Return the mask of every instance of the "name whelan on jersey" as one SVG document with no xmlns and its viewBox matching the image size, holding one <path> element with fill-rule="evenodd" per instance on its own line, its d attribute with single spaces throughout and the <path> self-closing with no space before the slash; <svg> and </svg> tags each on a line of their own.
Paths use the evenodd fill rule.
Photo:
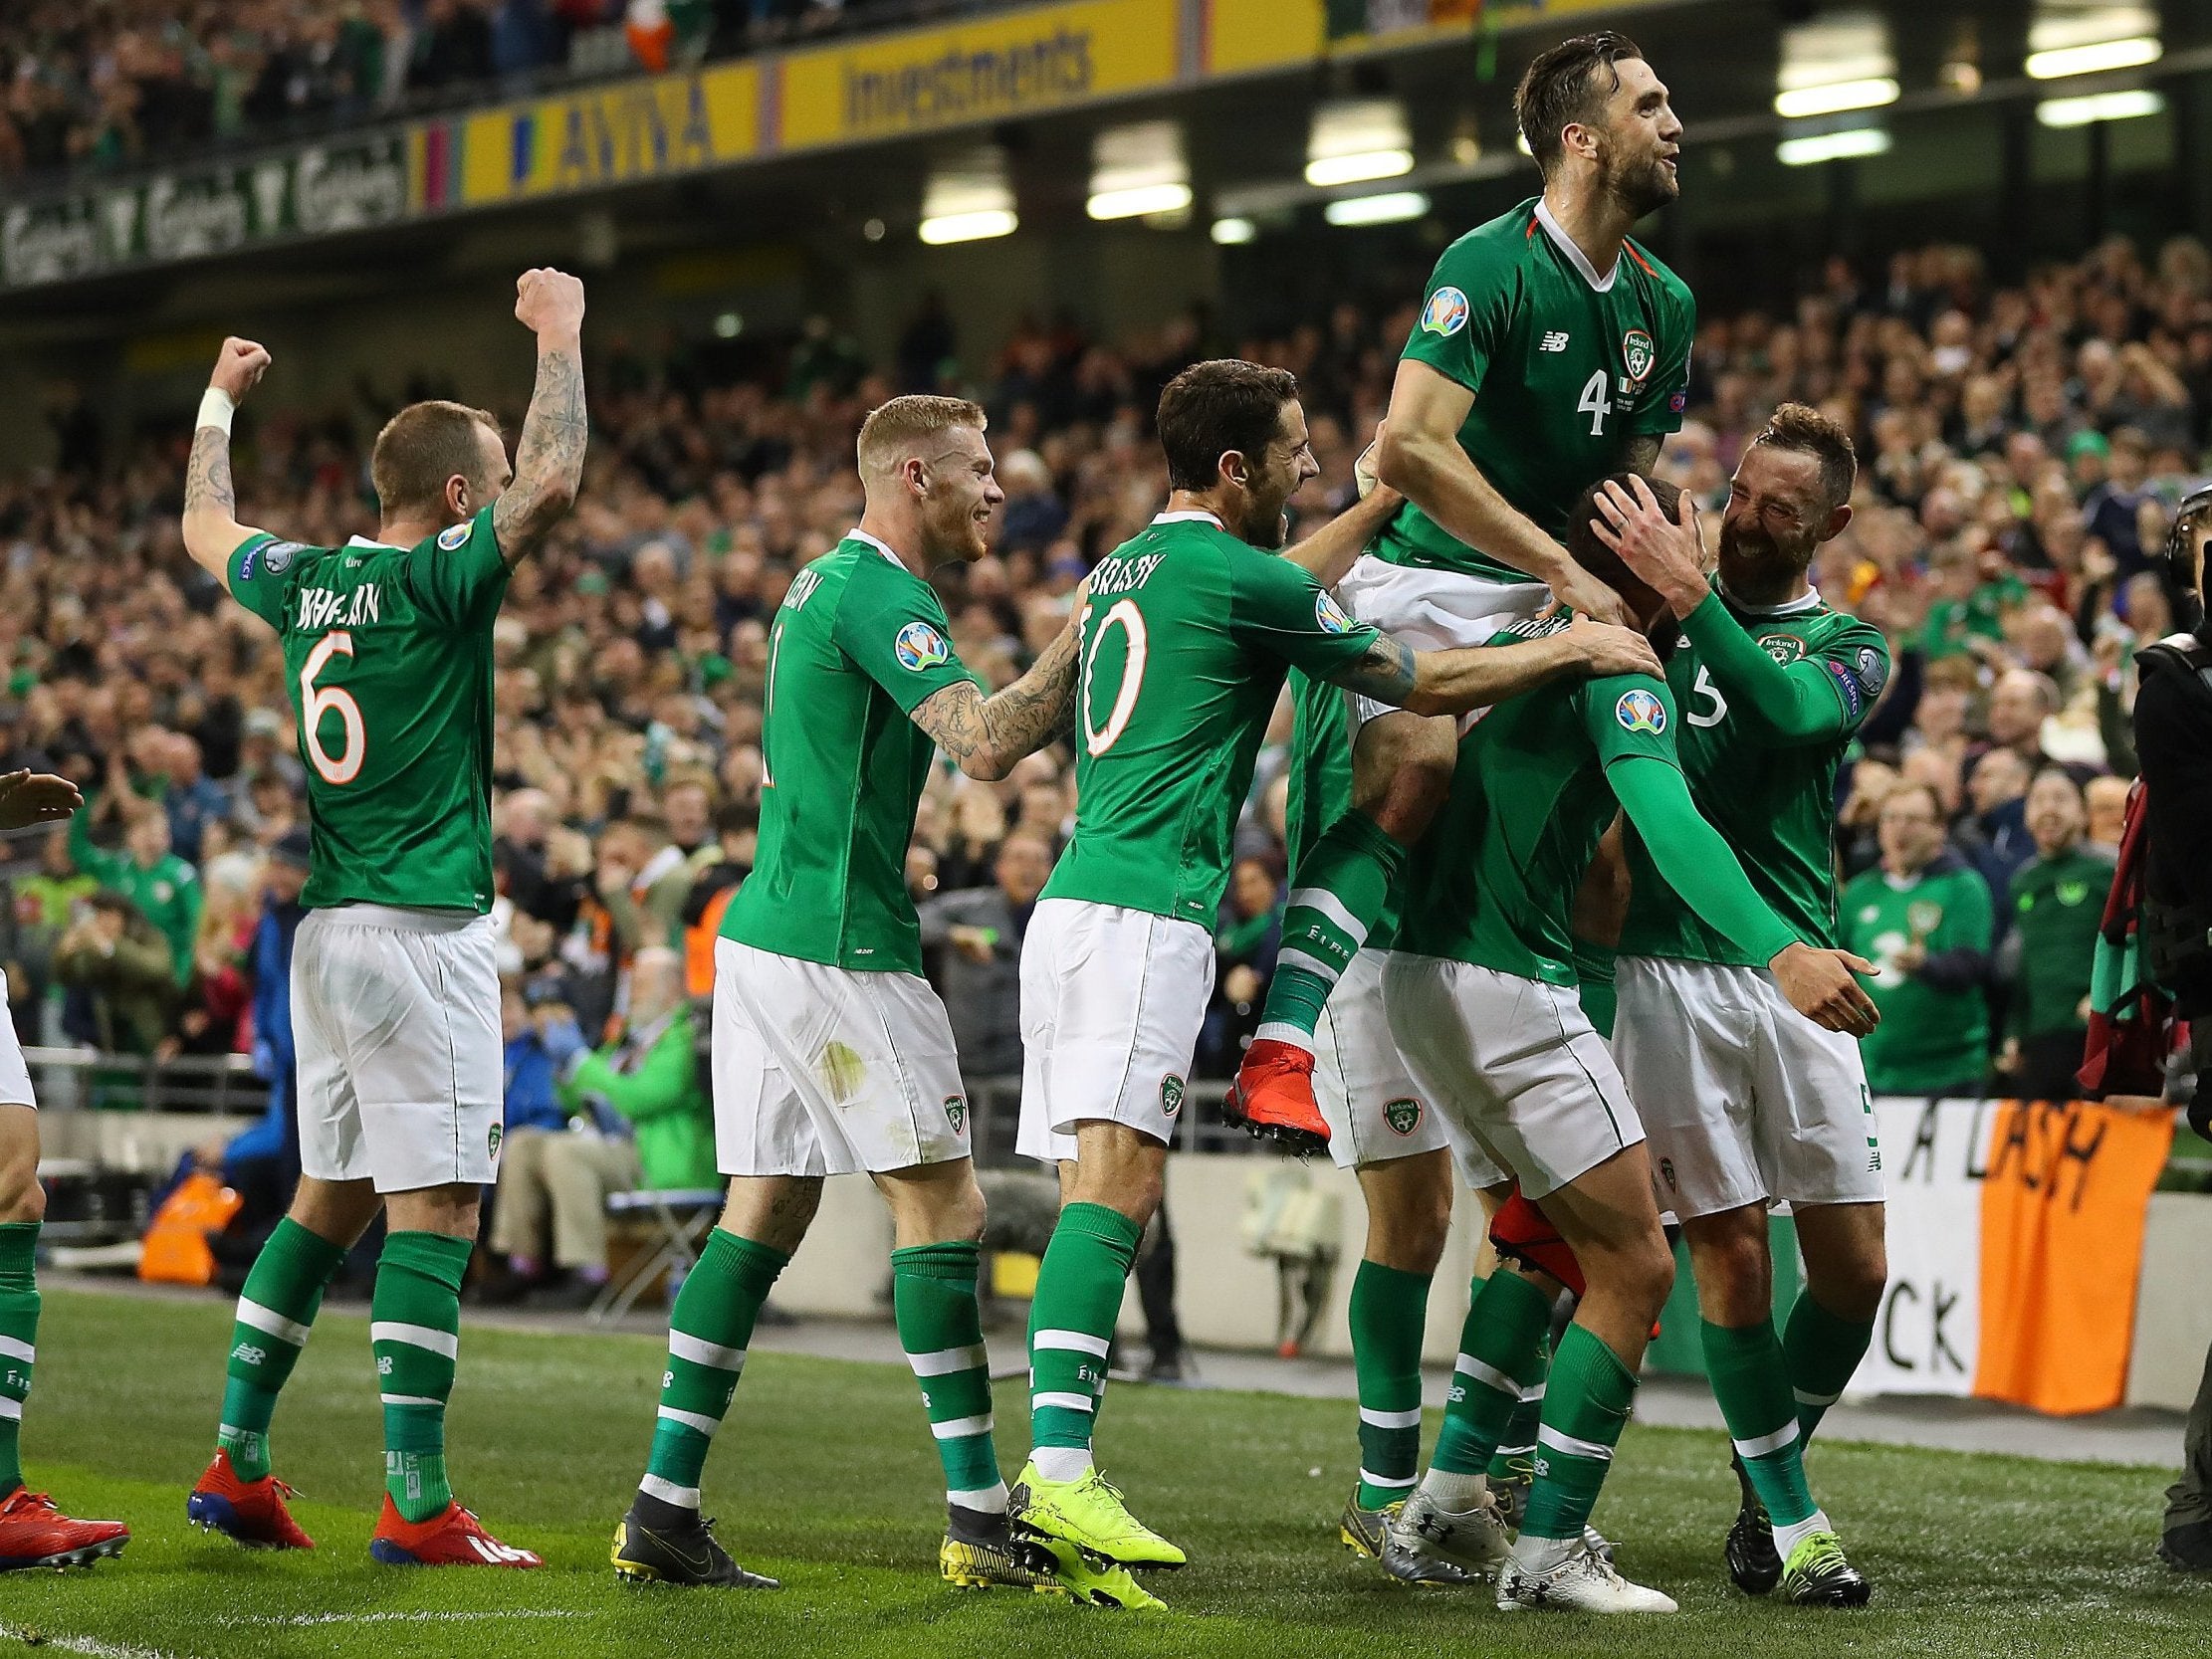
<svg viewBox="0 0 2212 1659">
<path fill-rule="evenodd" d="M 380 621 L 380 587 L 371 582 L 349 592 L 308 587 L 299 592 L 299 616 L 297 626 L 301 631 L 313 631 L 332 627 L 351 627 Z"/>
</svg>

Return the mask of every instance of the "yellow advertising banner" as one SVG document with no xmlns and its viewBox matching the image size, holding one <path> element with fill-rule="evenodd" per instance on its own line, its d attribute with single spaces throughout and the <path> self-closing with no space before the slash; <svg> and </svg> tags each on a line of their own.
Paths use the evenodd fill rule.
<svg viewBox="0 0 2212 1659">
<path fill-rule="evenodd" d="M 1078 0 L 979 20 L 972 24 L 893 36 L 789 55 L 780 65 L 780 143 L 790 149 L 898 136 L 944 127 L 1031 115 L 1102 98 L 1167 87 L 1178 79 L 1179 0 Z"/>
<path fill-rule="evenodd" d="M 754 156 L 760 149 L 760 71 L 753 62 L 743 62 L 697 72 L 621 82 L 475 114 L 463 122 L 462 203 L 482 205 L 643 180 L 716 166 Z"/>
<path fill-rule="evenodd" d="M 1496 0 L 1481 6 L 1470 0 L 1431 0 L 1424 17 L 1401 3 L 1382 8 L 1352 0 L 1200 0 L 1207 7 L 1201 72 L 1208 77 L 1257 73 L 1287 67 L 1332 53 L 1354 54 L 1416 46 L 1468 36 L 1478 28 L 1505 32 L 1549 22 L 1564 23 L 1605 11 L 1630 11 L 1652 4 L 1655 0 Z M 1379 10 L 1388 22 L 1375 22 Z"/>
</svg>

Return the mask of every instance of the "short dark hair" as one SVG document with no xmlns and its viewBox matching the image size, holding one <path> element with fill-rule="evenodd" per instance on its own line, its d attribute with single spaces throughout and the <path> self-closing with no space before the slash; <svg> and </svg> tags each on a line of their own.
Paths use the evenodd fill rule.
<svg viewBox="0 0 2212 1659">
<path fill-rule="evenodd" d="M 1813 455 L 1819 462 L 1822 494 L 1830 512 L 1852 500 L 1857 468 L 1856 449 L 1845 427 L 1804 403 L 1787 402 L 1777 406 L 1753 443 L 1788 451 Z"/>
<path fill-rule="evenodd" d="M 483 484 L 484 459 L 479 432 L 487 428 L 500 437 L 499 422 L 489 411 L 450 401 L 430 400 L 408 405 L 388 420 L 375 439 L 370 462 L 371 482 L 384 516 L 438 510 L 448 481 L 457 475 Z"/>
<path fill-rule="evenodd" d="M 1565 546 L 1570 555 L 1580 567 L 1620 593 L 1635 600 L 1643 600 L 1653 592 L 1597 534 L 1593 524 L 1598 516 L 1597 501 L 1606 483 L 1617 483 L 1634 494 L 1633 474 L 1624 472 L 1592 485 L 1578 498 L 1567 525 Z M 1643 480 L 1669 520 L 1678 518 L 1681 491 L 1668 481 L 1654 478 Z"/>
<path fill-rule="evenodd" d="M 1237 359 L 1220 359 L 1197 363 L 1175 376 L 1162 392 L 1157 419 L 1158 434 L 1168 463 L 1171 489 L 1202 491 L 1216 487 L 1219 456 L 1232 451 L 1257 459 L 1278 434 L 1283 406 L 1297 397 L 1297 380 L 1289 371 Z"/>
<path fill-rule="evenodd" d="M 1567 124 L 1595 124 L 1607 101 L 1620 86 L 1619 62 L 1644 58 L 1640 48 L 1626 36 L 1612 30 L 1573 36 L 1538 55 L 1525 71 L 1514 95 L 1514 108 L 1520 130 L 1538 167 L 1547 178 L 1564 152 L 1562 134 Z"/>
</svg>

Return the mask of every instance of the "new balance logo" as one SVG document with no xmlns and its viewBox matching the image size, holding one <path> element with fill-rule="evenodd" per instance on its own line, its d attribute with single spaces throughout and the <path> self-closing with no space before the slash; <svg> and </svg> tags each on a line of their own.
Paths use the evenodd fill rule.
<svg viewBox="0 0 2212 1659">
<path fill-rule="evenodd" d="M 1568 345 L 1570 336 L 1566 330 L 1555 330 L 1544 333 L 1538 347 L 1540 351 L 1554 353 L 1564 352 Z"/>
<path fill-rule="evenodd" d="M 231 1357 L 249 1365 L 258 1367 L 264 1363 L 267 1357 L 266 1350 L 259 1347 L 242 1343 L 232 1349 Z"/>
</svg>

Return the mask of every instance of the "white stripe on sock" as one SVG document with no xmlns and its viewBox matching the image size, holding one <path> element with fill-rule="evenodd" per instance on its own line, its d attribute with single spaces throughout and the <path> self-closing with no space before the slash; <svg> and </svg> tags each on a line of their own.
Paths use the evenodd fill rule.
<svg viewBox="0 0 2212 1659">
<path fill-rule="evenodd" d="M 23 1412 L 23 1401 L 0 1395 L 0 1419 L 11 1420 L 20 1420 Z"/>
<path fill-rule="evenodd" d="M 296 1347 L 304 1345 L 310 1334 L 310 1326 L 289 1319 L 264 1306 L 241 1297 L 237 1305 L 235 1316 L 236 1320 Z"/>
<path fill-rule="evenodd" d="M 370 1332 L 372 1344 L 379 1342 L 396 1343 L 429 1350 L 448 1358 L 457 1358 L 459 1335 L 419 1325 L 397 1322 L 372 1322 Z"/>
<path fill-rule="evenodd" d="M 1303 906 L 1320 912 L 1327 921 L 1350 938 L 1355 949 L 1364 944 L 1369 931 L 1332 892 L 1318 888 L 1302 888 L 1291 891 L 1286 902 L 1286 910 Z"/>
<path fill-rule="evenodd" d="M 1520 1398 L 1523 1403 L 1534 1402 L 1541 1402 L 1546 1396 L 1548 1385 L 1548 1379 L 1536 1383 L 1522 1390 Z"/>
<path fill-rule="evenodd" d="M 1533 1443 L 1519 1445 L 1497 1447 L 1493 1455 L 1497 1457 L 1512 1458 L 1531 1456 L 1536 1449 Z"/>
<path fill-rule="evenodd" d="M 1798 1427 L 1794 1421 L 1789 1421 L 1771 1433 L 1750 1439 L 1733 1439 L 1734 1448 L 1743 1459 L 1750 1460 L 1773 1454 L 1793 1444 L 1798 1439 Z"/>
<path fill-rule="evenodd" d="M 0 1356 L 30 1362 L 35 1359 L 35 1345 L 0 1335 Z"/>
<path fill-rule="evenodd" d="M 1069 1392 L 1048 1391 L 1033 1394 L 1032 1407 L 1053 1407 L 1092 1413 L 1096 1408 L 1096 1401 L 1093 1395 Z"/>
<path fill-rule="evenodd" d="M 1079 1351 L 1103 1358 L 1108 1354 L 1111 1340 L 1075 1331 L 1057 1330 L 1040 1330 L 1031 1337 L 1031 1349 L 1047 1349 Z"/>
<path fill-rule="evenodd" d="M 989 1362 L 985 1346 L 980 1343 L 927 1352 L 907 1352 L 906 1357 L 916 1377 L 926 1378 L 981 1367 Z"/>
<path fill-rule="evenodd" d="M 747 1349 L 713 1344 L 672 1329 L 667 1340 L 671 1356 L 716 1368 L 735 1372 L 742 1370 Z"/>
<path fill-rule="evenodd" d="M 949 1491 L 947 1496 L 950 1505 L 990 1515 L 1003 1515 L 1007 1508 L 1007 1489 L 1002 1481 L 991 1488 L 966 1491 Z"/>
<path fill-rule="evenodd" d="M 1417 1483 L 1418 1476 L 1410 1476 L 1402 1479 L 1382 1476 L 1362 1467 L 1359 1472 L 1359 1480 L 1365 1484 L 1376 1487 L 1397 1490 L 1412 1489 Z"/>
<path fill-rule="evenodd" d="M 658 1418 L 675 1422 L 711 1438 L 721 1426 L 721 1419 L 698 1413 L 689 1412 L 663 1405 L 657 1409 Z"/>
<path fill-rule="evenodd" d="M 1799 1388 L 1793 1388 L 1793 1393 L 1796 1403 L 1809 1406 L 1830 1407 L 1837 1403 L 1842 1396 L 1840 1392 L 1826 1395 L 1815 1393 Z"/>
<path fill-rule="evenodd" d="M 979 1415 L 932 1423 L 931 1428 L 934 1438 L 941 1440 L 959 1439 L 992 1432 L 995 1425 L 993 1413 L 987 1412 Z"/>
<path fill-rule="evenodd" d="M 1419 1428 L 1422 1421 L 1422 1410 L 1418 1407 L 1409 1410 L 1395 1411 L 1376 1410 L 1363 1406 L 1358 1410 L 1362 1424 L 1387 1429 Z"/>
<path fill-rule="evenodd" d="M 1521 1396 L 1521 1385 L 1509 1375 L 1469 1354 L 1461 1352 L 1455 1359 L 1454 1370 L 1483 1385 L 1517 1399 Z"/>
<path fill-rule="evenodd" d="M 1286 1021 L 1263 1021 L 1254 1031 L 1254 1041 L 1266 1040 L 1280 1042 L 1310 1054 L 1314 1052 L 1315 1035 Z"/>
<path fill-rule="evenodd" d="M 698 1510 L 701 1500 L 700 1489 L 696 1487 L 682 1487 L 652 1474 L 646 1474 L 640 1479 L 639 1490 L 648 1496 L 682 1508 Z"/>
<path fill-rule="evenodd" d="M 380 1402 L 385 1405 L 443 1407 L 447 1402 L 434 1397 L 384 1393 L 380 1395 Z"/>
<path fill-rule="evenodd" d="M 1341 974 L 1341 967 L 1297 945 L 1285 943 L 1279 950 L 1277 961 L 1278 969 L 1284 966 L 1294 966 L 1312 973 L 1333 988 Z"/>
<path fill-rule="evenodd" d="M 1538 1440 L 1540 1444 L 1562 1454 L 1610 1462 L 1613 1457 L 1613 1448 L 1598 1442 L 1579 1439 L 1565 1434 L 1545 1424 L 1538 1424 Z"/>
</svg>

